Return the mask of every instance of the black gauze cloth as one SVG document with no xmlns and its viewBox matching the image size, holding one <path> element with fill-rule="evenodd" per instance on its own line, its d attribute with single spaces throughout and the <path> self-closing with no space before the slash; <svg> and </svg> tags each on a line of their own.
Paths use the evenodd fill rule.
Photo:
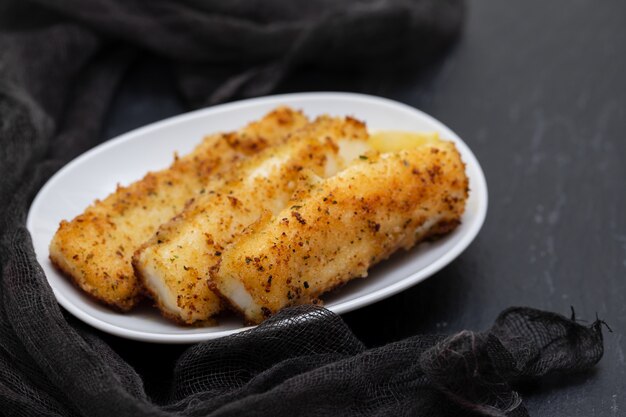
<svg viewBox="0 0 626 417">
<path fill-rule="evenodd" d="M 527 414 L 512 384 L 522 380 L 588 369 L 602 357 L 603 348 L 599 321 L 588 328 L 556 314 L 521 308 L 504 311 L 491 330 L 483 333 L 465 332 L 450 336 L 419 336 L 368 351 L 337 316 L 324 309 L 310 306 L 286 310 L 252 331 L 190 347 L 178 360 L 170 387 L 161 398 L 149 398 L 138 374 L 92 329 L 62 313 L 38 263 L 24 222 L 30 201 L 46 179 L 67 161 L 99 142 L 101 122 L 122 75 L 140 53 L 156 54 L 171 62 L 182 98 L 192 107 L 271 92 L 286 75 L 301 65 L 327 70 L 360 71 L 377 62 L 387 66 L 400 59 L 406 65 L 424 65 L 451 44 L 460 30 L 464 5 L 454 0 L 392 1 L 280 0 L 214 1 L 58 0 L 49 2 L 7 1 L 0 2 L 0 287 L 0 414 L 12 416 L 207 416 L 245 415 L 272 416 L 314 415 L 523 416 Z M 145 344 L 145 355 L 150 355 L 151 345 Z"/>
</svg>

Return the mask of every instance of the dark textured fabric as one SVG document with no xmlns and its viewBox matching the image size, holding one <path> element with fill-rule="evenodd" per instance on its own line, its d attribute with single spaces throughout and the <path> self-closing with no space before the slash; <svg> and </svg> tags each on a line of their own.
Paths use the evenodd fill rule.
<svg viewBox="0 0 626 417">
<path fill-rule="evenodd" d="M 232 1 L 146 1 L 94 0 L 87 3 L 73 0 L 0 3 L 0 266 L 0 414 L 15 416 L 302 415 L 395 415 L 456 416 L 468 414 L 526 416 L 519 395 L 510 387 L 518 381 L 554 373 L 579 371 L 589 368 L 602 357 L 602 338 L 599 321 L 588 328 L 560 316 L 528 309 L 511 309 L 501 315 L 492 329 L 484 333 L 464 332 L 450 336 L 419 336 L 367 351 L 338 317 L 321 308 L 303 307 L 287 310 L 252 331 L 191 347 L 179 358 L 167 396 L 149 399 L 138 374 L 87 326 L 64 317 L 36 259 L 24 224 L 27 208 L 35 192 L 52 173 L 71 158 L 98 143 L 102 119 L 126 69 L 145 50 L 171 61 L 181 94 L 192 107 L 271 92 L 287 73 L 302 65 L 356 71 L 378 62 L 388 66 L 401 59 L 407 65 L 421 65 L 446 48 L 458 34 L 464 12 L 461 2 L 452 0 L 308 1 L 266 0 Z"/>
</svg>

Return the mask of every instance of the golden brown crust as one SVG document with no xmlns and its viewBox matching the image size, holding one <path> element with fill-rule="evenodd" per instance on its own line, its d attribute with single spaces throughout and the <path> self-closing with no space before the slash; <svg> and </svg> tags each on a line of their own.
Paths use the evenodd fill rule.
<svg viewBox="0 0 626 417">
<path fill-rule="evenodd" d="M 159 295 L 150 285 L 147 285 L 146 278 L 142 273 L 140 268 L 136 265 L 137 263 L 134 257 L 132 263 L 135 270 L 135 275 L 142 285 L 144 293 L 147 297 L 153 301 L 153 306 L 159 310 L 161 316 L 180 325 L 188 327 L 197 327 L 215 325 L 217 321 L 212 317 L 207 317 L 202 320 L 190 321 L 186 321 L 178 314 L 174 314 L 163 304 Z M 220 298 L 219 300 L 220 306 L 218 310 L 222 310 L 227 306 L 224 302 L 224 300 Z"/>
<path fill-rule="evenodd" d="M 399 248 L 409 249 L 420 241 L 452 230 L 459 224 L 468 194 L 468 182 L 460 155 L 451 142 L 441 142 L 416 149 L 378 156 L 371 154 L 339 174 L 324 181 L 316 188 L 271 219 L 260 222 L 241 235 L 224 251 L 219 268 L 211 277 L 218 291 L 244 312 L 248 321 L 259 322 L 286 306 L 311 302 L 324 293 L 354 278 L 366 276 L 369 267 L 387 258 Z"/>
<path fill-rule="evenodd" d="M 310 125 L 303 115 L 288 108 L 279 108 L 239 131 L 208 136 L 189 155 L 176 157 L 169 169 L 147 174 L 140 180 L 126 187 L 121 187 L 102 201 L 98 200 L 70 222 L 62 221 L 50 245 L 50 258 L 55 267 L 93 299 L 127 312 L 145 296 L 153 299 L 162 316 L 181 325 L 192 326 L 215 324 L 214 316 L 226 308 L 241 314 L 248 325 L 258 323 L 286 306 L 305 303 L 322 303 L 319 297 L 357 277 L 365 277 L 370 266 L 387 258 L 400 248 L 408 249 L 422 240 L 432 240 L 458 227 L 468 194 L 468 181 L 460 155 L 451 142 L 425 143 L 416 149 L 381 155 L 374 151 L 366 152 L 356 164 L 326 180 L 327 155 L 341 153 L 338 138 L 367 140 L 365 124 L 351 117 L 340 120 L 323 116 Z M 273 183 L 260 174 L 261 182 L 250 185 L 251 172 L 272 152 L 256 155 L 265 149 L 294 139 L 289 136 L 299 129 L 315 139 L 306 152 L 311 161 L 291 163 Z M 159 282 L 160 276 L 174 295 L 174 311 L 163 301 Z M 187 238 L 189 231 L 202 233 L 202 242 Z M 149 264 L 146 273 L 146 253 L 159 261 Z M 339 157 L 356 156 L 356 147 Z"/>
<path fill-rule="evenodd" d="M 245 227 L 254 222 L 266 211 L 278 212 L 285 207 L 294 191 L 305 188 L 326 175 L 330 165 L 334 168 L 332 173 L 342 164 L 336 140 L 359 140 L 365 144 L 367 132 L 363 125 L 340 118 L 320 117 L 314 122 L 293 133 L 288 143 L 266 150 L 243 162 L 223 186 L 212 188 L 212 192 L 199 197 L 175 218 L 161 225 L 157 233 L 136 252 L 133 259 L 133 264 L 145 287 L 149 288 L 160 309 L 188 323 L 206 319 L 220 311 L 219 299 L 206 284 L 211 269 L 219 260 L 222 251 Z"/>
<path fill-rule="evenodd" d="M 287 108 L 280 108 L 237 132 L 207 136 L 188 156 L 176 157 L 171 166 L 164 170 L 147 174 L 140 180 L 125 187 L 118 186 L 116 191 L 103 200 L 97 200 L 70 222 L 62 221 L 50 245 L 50 259 L 64 274 L 69 276 L 84 291 L 99 301 L 125 311 L 131 309 L 141 298 L 143 290 L 141 283 L 135 276 L 131 261 L 131 257 L 139 245 L 152 236 L 159 226 L 177 214 L 191 198 L 203 192 L 203 188 L 210 179 L 221 178 L 238 161 L 267 147 L 282 142 L 291 131 L 307 123 L 305 115 Z"/>
<path fill-rule="evenodd" d="M 86 291 L 81 287 L 81 285 L 68 270 L 63 267 L 63 265 L 51 257 L 49 257 L 52 264 L 57 270 L 69 278 L 71 283 L 85 294 L 92 300 L 101 304 L 102 304 L 102 300 L 94 295 L 92 292 Z M 107 305 L 119 311 L 124 313 L 129 311 L 130 309 L 127 304 L 121 303 L 112 303 Z M 133 300 L 133 305 L 140 300 Z"/>
</svg>

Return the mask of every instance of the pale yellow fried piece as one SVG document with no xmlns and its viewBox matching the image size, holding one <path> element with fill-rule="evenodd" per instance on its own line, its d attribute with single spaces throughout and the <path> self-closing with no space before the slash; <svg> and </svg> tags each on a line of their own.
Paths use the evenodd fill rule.
<svg viewBox="0 0 626 417">
<path fill-rule="evenodd" d="M 180 323 L 188 324 L 205 322 L 222 309 L 221 299 L 209 289 L 208 281 L 210 269 L 217 263 L 224 248 L 247 226 L 258 220 L 264 212 L 278 213 L 287 205 L 295 190 L 308 189 L 316 179 L 333 175 L 345 165 L 338 146 L 347 143 L 353 144 L 342 148 L 353 150 L 366 148 L 367 132 L 363 124 L 352 119 L 321 117 L 314 122 L 293 133 L 288 143 L 268 149 L 248 159 L 241 164 L 232 178 L 225 184 L 220 183 L 207 187 L 207 193 L 199 197 L 175 218 L 160 227 L 156 235 L 136 252 L 133 261 L 136 272 L 164 315 Z"/>
<path fill-rule="evenodd" d="M 286 209 L 252 226 L 223 251 L 220 262 L 211 275 L 211 286 L 221 294 L 252 323 L 258 323 L 286 306 L 303 303 L 316 302 L 320 295 L 357 277 L 365 277 L 370 266 L 387 258 L 399 248 L 409 249 L 421 240 L 451 231 L 459 224 L 468 194 L 468 181 L 460 155 L 451 142 L 438 141 L 410 149 L 378 156 L 371 153 L 335 176 L 320 182 L 318 186 L 301 199 L 292 201 Z"/>
<path fill-rule="evenodd" d="M 416 147 L 422 145 L 439 141 L 440 140 L 438 132 L 416 132 L 398 131 L 384 130 L 371 133 L 368 142 L 373 149 L 382 152 L 395 152 Z"/>
<path fill-rule="evenodd" d="M 284 142 L 287 135 L 308 122 L 307 118 L 301 113 L 288 108 L 278 108 L 261 119 L 236 132 L 208 136 L 189 154 L 176 159 L 168 169 L 147 174 L 144 178 L 126 187 L 118 186 L 117 190 L 102 201 L 97 200 L 80 215 L 70 221 L 62 221 L 50 245 L 50 258 L 55 265 L 66 274 L 83 290 L 97 300 L 125 311 L 133 307 L 141 297 L 142 287 L 134 274 L 131 258 L 136 249 L 154 234 L 158 227 L 183 209 L 187 201 L 202 191 L 208 181 L 230 171 L 236 162 L 265 148 Z"/>
</svg>

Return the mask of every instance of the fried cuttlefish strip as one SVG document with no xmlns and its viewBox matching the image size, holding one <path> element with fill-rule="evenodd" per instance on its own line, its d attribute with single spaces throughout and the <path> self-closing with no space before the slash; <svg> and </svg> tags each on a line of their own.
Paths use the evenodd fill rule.
<svg viewBox="0 0 626 417">
<path fill-rule="evenodd" d="M 370 266 L 387 258 L 399 248 L 409 249 L 422 240 L 451 231 L 459 224 L 468 194 L 468 183 L 463 162 L 452 142 L 436 141 L 407 150 L 379 155 L 370 153 L 334 176 L 322 181 L 308 193 L 293 201 L 277 215 L 268 215 L 237 238 L 222 252 L 220 262 L 211 275 L 210 285 L 223 296 L 252 323 L 258 323 L 286 306 L 317 301 L 320 295 L 357 277 L 365 277 Z"/>
<path fill-rule="evenodd" d="M 154 234 L 159 226 L 173 217 L 183 209 L 187 201 L 202 192 L 208 181 L 229 172 L 238 161 L 271 146 L 284 142 L 288 134 L 307 123 L 307 118 L 301 113 L 285 107 L 273 111 L 258 121 L 251 123 L 239 131 L 208 136 L 189 154 L 176 158 L 170 167 L 161 171 L 148 173 L 144 178 L 125 187 L 118 186 L 117 190 L 103 200 L 97 200 L 82 213 L 70 221 L 62 221 L 50 245 L 50 260 L 63 272 L 70 277 L 84 291 L 99 301 L 125 311 L 131 309 L 142 297 L 142 287 L 133 270 L 131 259 L 136 249 Z"/>
<path fill-rule="evenodd" d="M 175 218 L 160 227 L 155 236 L 136 252 L 133 262 L 136 272 L 163 315 L 180 323 L 188 324 L 207 322 L 223 308 L 222 301 L 208 286 L 209 273 L 218 261 L 225 247 L 248 226 L 258 220 L 265 212 L 278 213 L 284 208 L 297 190 L 306 190 L 315 184 L 318 179 L 332 175 L 345 166 L 344 162 L 351 152 L 341 152 L 342 148 L 350 150 L 366 148 L 367 132 L 363 124 L 353 119 L 321 117 L 312 123 L 294 132 L 287 143 L 266 150 L 242 162 L 229 180 L 208 187 L 204 195 L 198 197 Z"/>
</svg>

